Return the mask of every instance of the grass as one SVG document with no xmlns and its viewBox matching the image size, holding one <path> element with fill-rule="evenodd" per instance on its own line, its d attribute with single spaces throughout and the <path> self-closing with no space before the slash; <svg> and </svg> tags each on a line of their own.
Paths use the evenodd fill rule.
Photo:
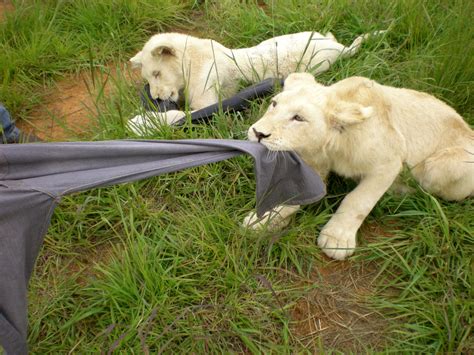
<svg viewBox="0 0 474 355">
<path fill-rule="evenodd" d="M 159 6 L 153 1 L 104 0 L 91 2 L 86 0 L 69 1 L 55 0 L 41 1 L 31 0 L 13 1 L 17 11 L 6 13 L 6 19 L 0 27 L 0 96 L 17 117 L 26 116 L 26 111 L 38 103 L 41 98 L 41 88 L 65 73 L 87 69 L 94 65 L 104 64 L 113 60 L 123 61 L 132 50 L 136 48 L 136 43 L 142 43 L 148 36 L 169 26 L 183 25 L 187 23 L 184 14 L 193 6 L 191 2 L 178 2 L 170 0 L 160 0 Z"/>
<path fill-rule="evenodd" d="M 255 203 L 252 163 L 248 156 L 126 185 L 100 189 L 67 197 L 57 209 L 30 284 L 29 342 L 32 353 L 99 352 L 254 352 L 292 353 L 301 352 L 473 352 L 474 344 L 472 332 L 474 299 L 472 289 L 474 238 L 474 200 L 450 204 L 426 193 L 407 176 L 407 181 L 417 192 L 408 196 L 385 195 L 362 226 L 357 254 L 345 263 L 331 262 L 322 256 L 315 242 L 318 232 L 354 183 L 333 176 L 330 181 L 328 196 L 320 203 L 305 207 L 283 233 L 249 232 L 238 225 Z M 306 30 L 330 31 L 342 42 L 349 45 L 357 35 L 379 29 L 390 29 L 386 36 L 366 42 L 357 56 L 339 62 L 318 79 L 327 84 L 352 75 L 364 75 L 390 85 L 410 87 L 431 93 L 451 104 L 473 126 L 474 36 L 472 25 L 473 1 L 278 1 L 147 1 L 23 1 L 15 2 L 16 8 L 0 26 L 0 97 L 17 117 L 27 119 L 31 108 L 41 102 L 45 86 L 80 70 L 117 70 L 111 95 L 98 94 L 96 119 L 101 129 L 90 135 L 90 140 L 127 138 L 123 120 L 134 115 L 140 105 L 134 85 L 126 80 L 122 63 L 137 51 L 150 34 L 166 29 L 193 30 L 231 46 L 250 45 L 274 35 Z M 163 139 L 196 138 L 226 138 L 245 139 L 246 128 L 264 112 L 268 100 L 260 100 L 243 114 L 218 115 L 211 126 L 193 126 L 185 130 L 162 127 L 147 132 L 146 138 Z M 319 332 L 308 324 L 321 322 Z"/>
</svg>

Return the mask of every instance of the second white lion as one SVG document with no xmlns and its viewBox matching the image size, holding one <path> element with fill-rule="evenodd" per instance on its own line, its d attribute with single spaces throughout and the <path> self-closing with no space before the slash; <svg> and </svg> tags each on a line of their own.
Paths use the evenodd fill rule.
<svg viewBox="0 0 474 355">
<path fill-rule="evenodd" d="M 358 51 L 362 42 L 369 36 L 383 31 L 358 36 L 349 47 L 340 44 L 330 32 L 325 35 L 315 32 L 304 32 L 280 36 L 269 39 L 253 47 L 234 49 L 230 49 L 211 39 L 203 39 L 184 34 L 174 33 L 165 33 L 154 35 L 134 57 L 130 59 L 133 67 L 140 68 L 142 76 L 149 83 L 151 96 L 156 99 L 177 101 L 185 91 L 190 109 L 197 110 L 218 102 L 219 97 L 224 98 L 230 97 L 238 91 L 240 81 L 257 82 L 270 77 L 284 78 L 292 72 L 309 71 L 315 74 L 325 71 L 340 57 L 352 56 Z M 179 111 L 169 112 L 167 122 L 172 123 L 184 115 Z M 145 118 L 136 116 L 135 121 L 138 126 Z"/>
</svg>

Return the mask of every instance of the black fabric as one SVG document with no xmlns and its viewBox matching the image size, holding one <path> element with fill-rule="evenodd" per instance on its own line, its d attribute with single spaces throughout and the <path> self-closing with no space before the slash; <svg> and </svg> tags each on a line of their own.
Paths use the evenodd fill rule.
<svg viewBox="0 0 474 355">
<path fill-rule="evenodd" d="M 283 80 L 272 78 L 264 80 L 261 82 L 246 88 L 242 90 L 232 97 L 224 100 L 220 103 L 216 103 L 191 113 L 191 123 L 208 123 L 214 114 L 218 113 L 221 108 L 223 112 L 236 111 L 241 111 L 246 109 L 251 105 L 251 100 L 269 95 L 275 91 L 275 87 L 279 85 L 283 86 Z M 168 100 L 152 99 L 149 88 L 149 84 L 145 84 L 144 90 L 141 94 L 141 100 L 145 109 L 152 111 L 165 112 L 169 110 L 179 110 L 177 103 Z M 185 118 L 184 118 L 172 124 L 176 126 L 180 126 L 187 122 Z"/>
<path fill-rule="evenodd" d="M 140 92 L 140 96 L 142 104 L 147 111 L 165 112 L 169 110 L 179 110 L 178 104 L 174 101 L 168 100 L 153 99 L 150 92 L 150 88 L 149 84 L 146 84 L 143 89 L 144 90 Z"/>
<path fill-rule="evenodd" d="M 325 188 L 318 175 L 295 154 L 290 152 L 270 152 L 261 144 L 247 141 L 225 140 L 212 140 L 78 142 L 10 145 L 0 146 L 0 343 L 9 354 L 23 354 L 27 352 L 27 285 L 54 209 L 63 195 L 94 188 L 132 181 L 227 159 L 244 153 L 251 154 L 255 163 L 257 210 L 258 216 L 280 204 L 305 204 L 315 202 L 324 196 Z"/>
</svg>

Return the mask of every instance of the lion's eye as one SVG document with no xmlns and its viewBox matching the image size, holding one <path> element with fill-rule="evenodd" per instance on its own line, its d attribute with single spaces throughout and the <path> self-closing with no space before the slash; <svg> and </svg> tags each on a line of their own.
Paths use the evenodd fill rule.
<svg viewBox="0 0 474 355">
<path fill-rule="evenodd" d="M 271 102 L 271 106 L 274 107 L 277 105 L 277 102 L 273 100 Z"/>
<path fill-rule="evenodd" d="M 298 115 L 294 115 L 291 119 L 292 121 L 296 121 L 301 122 L 305 121 L 305 119 Z"/>
<path fill-rule="evenodd" d="M 154 73 L 153 71 L 153 75 L 156 79 L 157 78 L 161 75 L 160 71 L 155 71 Z"/>
</svg>

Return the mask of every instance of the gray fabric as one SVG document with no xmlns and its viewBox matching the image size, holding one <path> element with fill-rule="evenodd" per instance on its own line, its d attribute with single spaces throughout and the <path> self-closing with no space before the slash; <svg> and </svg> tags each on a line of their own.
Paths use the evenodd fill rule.
<svg viewBox="0 0 474 355">
<path fill-rule="evenodd" d="M 13 145 L 0 146 L 0 343 L 8 353 L 17 354 L 27 353 L 27 285 L 54 209 L 63 195 L 98 187 L 127 182 L 228 159 L 244 153 L 250 154 L 255 160 L 257 211 L 259 215 L 280 204 L 308 204 L 319 200 L 325 195 L 325 188 L 318 175 L 295 154 L 290 152 L 270 152 L 261 144 L 247 141 L 227 140 L 127 141 L 54 143 Z"/>
</svg>

